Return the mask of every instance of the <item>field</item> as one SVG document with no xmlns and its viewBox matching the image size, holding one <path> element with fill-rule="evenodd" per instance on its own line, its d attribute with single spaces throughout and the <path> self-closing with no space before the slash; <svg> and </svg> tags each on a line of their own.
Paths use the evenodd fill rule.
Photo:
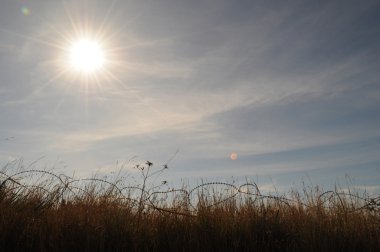
<svg viewBox="0 0 380 252">
<path fill-rule="evenodd" d="M 238 185 L 219 182 L 200 184 L 192 188 L 183 187 L 179 189 L 166 188 L 166 180 L 154 185 L 156 178 L 166 171 L 167 167 L 157 169 L 149 162 L 133 167 L 140 173 L 140 179 L 137 184 L 128 183 L 128 179 L 122 171 L 111 179 L 95 176 L 88 179 L 78 179 L 56 173 L 52 170 L 41 170 L 21 168 L 16 171 L 7 166 L 3 168 L 0 174 L 0 251 L 7 251 L 380 251 L 380 197 L 371 197 L 365 192 L 355 192 L 337 188 L 333 191 L 324 191 L 317 187 L 297 191 L 293 190 L 285 194 L 264 194 L 253 181 Z"/>
</svg>

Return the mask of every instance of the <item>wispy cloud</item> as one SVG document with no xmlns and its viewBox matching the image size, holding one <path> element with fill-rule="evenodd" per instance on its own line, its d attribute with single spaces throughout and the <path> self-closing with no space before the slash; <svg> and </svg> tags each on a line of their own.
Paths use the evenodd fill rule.
<svg viewBox="0 0 380 252">
<path fill-rule="evenodd" d="M 117 1 L 112 9 L 106 1 L 95 1 L 91 9 L 95 26 L 106 20 L 102 35 L 114 34 L 108 43 L 113 46 L 114 65 L 108 70 L 113 74 L 101 79 L 94 86 L 78 85 L 75 78 L 52 78 L 58 74 L 54 64 L 56 50 L 34 40 L 27 40 L 27 36 L 48 37 L 55 42 L 58 36 L 52 25 L 67 34 L 67 16 L 60 3 L 45 4 L 35 0 L 36 16 L 29 17 L 29 26 L 25 20 L 11 18 L 9 12 L 15 3 L 6 6 L 0 10 L 3 28 L 25 36 L 10 35 L 0 32 L 0 83 L 0 116 L 7 119 L 2 122 L 2 133 L 8 135 L 20 135 L 26 142 L 14 150 L 21 152 L 31 149 L 39 153 L 62 155 L 90 168 L 99 161 L 102 165 L 112 163 L 112 159 L 132 154 L 151 156 L 158 159 L 180 148 L 179 168 L 184 176 L 195 174 L 228 176 L 235 173 L 250 174 L 249 162 L 255 163 L 257 170 L 264 173 L 308 170 L 308 167 L 324 169 L 352 164 L 362 165 L 365 160 L 376 163 L 376 145 L 368 144 L 365 152 L 361 147 L 369 138 L 378 139 L 380 124 L 378 108 L 380 104 L 378 57 L 380 35 L 378 31 L 379 19 L 376 12 L 379 8 L 378 0 L 359 4 L 355 1 L 324 1 L 316 3 L 297 2 L 219 1 L 189 2 L 157 1 L 146 3 L 135 1 L 127 3 Z M 81 13 L 76 1 L 68 1 L 68 7 L 79 17 Z M 231 163 L 228 156 L 233 151 L 238 153 L 238 162 Z M 340 153 L 347 143 L 355 143 L 353 150 Z M 318 152 L 319 148 L 328 148 L 332 156 Z M 10 43 L 21 50 L 8 52 Z M 109 7 L 113 14 L 105 18 L 104 13 Z M 304 150 L 312 150 L 310 155 L 305 154 Z"/>
</svg>

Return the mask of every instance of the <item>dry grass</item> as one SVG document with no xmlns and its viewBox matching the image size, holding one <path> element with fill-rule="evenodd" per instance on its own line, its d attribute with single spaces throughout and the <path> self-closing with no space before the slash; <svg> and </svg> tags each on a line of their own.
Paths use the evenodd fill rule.
<svg viewBox="0 0 380 252">
<path fill-rule="evenodd" d="M 317 188 L 300 192 L 293 191 L 285 195 L 263 195 L 254 182 L 238 186 L 224 183 L 208 183 L 200 185 L 195 188 L 164 191 L 150 182 L 165 169 L 153 171 L 153 164 L 148 162 L 135 168 L 141 172 L 142 180 L 138 185 L 127 185 L 125 177 L 118 175 L 112 181 L 96 178 L 78 180 L 44 170 L 23 170 L 10 174 L 4 168 L 0 175 L 0 251 L 380 251 L 380 198 L 370 198 L 364 193 L 343 192 L 339 190 L 325 192 Z"/>
</svg>

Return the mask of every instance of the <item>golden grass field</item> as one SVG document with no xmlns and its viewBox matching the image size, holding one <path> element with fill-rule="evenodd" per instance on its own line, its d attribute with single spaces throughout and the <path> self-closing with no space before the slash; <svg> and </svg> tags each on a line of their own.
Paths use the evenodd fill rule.
<svg viewBox="0 0 380 252">
<path fill-rule="evenodd" d="M 119 174 L 112 181 L 104 178 L 76 179 L 45 170 L 21 169 L 12 173 L 10 168 L 5 167 L 0 174 L 0 251 L 380 251 L 380 197 L 370 197 L 364 192 L 360 193 L 346 190 L 323 191 L 317 187 L 280 194 L 263 194 L 254 182 L 237 185 L 225 183 L 204 183 L 192 188 L 169 189 L 161 190 L 166 180 L 157 185 L 151 183 L 156 176 L 161 176 L 166 168 L 155 170 L 152 163 L 148 162 L 134 168 L 140 172 L 141 179 L 137 185 L 128 184 L 128 179 Z"/>
</svg>

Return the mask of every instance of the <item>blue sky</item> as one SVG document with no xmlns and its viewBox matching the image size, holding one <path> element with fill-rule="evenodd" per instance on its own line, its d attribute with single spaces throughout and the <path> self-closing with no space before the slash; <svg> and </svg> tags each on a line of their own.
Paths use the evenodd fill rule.
<svg viewBox="0 0 380 252">
<path fill-rule="evenodd" d="M 191 1 L 158 0 L 154 1 L 108 1 L 84 0 L 80 1 L 4 0 L 0 4 L 0 166 L 22 157 L 26 164 L 44 156 L 36 165 L 40 167 L 59 166 L 67 173 L 74 171 L 83 176 L 97 172 L 109 172 L 118 168 L 116 162 L 123 163 L 135 156 L 137 161 L 150 160 L 157 165 L 165 163 L 179 150 L 175 157 L 170 163 L 166 178 L 171 181 L 228 180 L 231 176 L 259 180 L 264 186 L 273 185 L 281 189 L 300 183 L 306 178 L 327 188 L 344 181 L 347 175 L 351 177 L 356 187 L 380 193 L 380 1 L 229 1 L 225 0 Z M 70 41 L 80 38 L 85 33 L 99 40 L 107 55 L 109 63 L 105 70 L 86 80 L 80 73 L 68 70 L 64 58 Z M 237 160 L 230 160 L 230 153 L 237 153 Z"/>
</svg>

